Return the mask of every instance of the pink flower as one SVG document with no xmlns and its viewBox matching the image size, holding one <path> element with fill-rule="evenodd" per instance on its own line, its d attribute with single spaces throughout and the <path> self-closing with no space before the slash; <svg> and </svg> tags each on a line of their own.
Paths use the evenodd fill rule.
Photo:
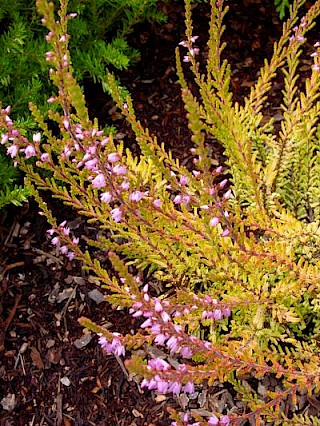
<svg viewBox="0 0 320 426">
<path fill-rule="evenodd" d="M 208 420 L 208 426 L 217 426 L 219 423 L 219 419 L 214 415 L 212 415 Z"/>
<path fill-rule="evenodd" d="M 67 236 L 70 234 L 70 228 L 68 227 L 64 227 L 63 230 L 63 234 Z"/>
<path fill-rule="evenodd" d="M 174 199 L 173 198 L 173 202 L 174 204 L 178 204 L 182 203 L 182 196 L 180 195 L 176 195 Z"/>
<path fill-rule="evenodd" d="M 195 390 L 193 382 L 189 381 L 185 384 L 184 388 L 184 392 L 186 393 L 190 393 L 191 394 L 195 392 Z"/>
<path fill-rule="evenodd" d="M 230 421 L 230 417 L 226 415 L 225 415 L 221 417 L 220 420 L 220 425 L 230 426 L 229 425 Z"/>
<path fill-rule="evenodd" d="M 185 176 L 181 176 L 180 179 L 179 183 L 183 186 L 187 184 L 189 180 L 189 178 Z"/>
<path fill-rule="evenodd" d="M 169 386 L 169 387 L 168 391 L 173 393 L 174 394 L 178 395 L 180 393 L 182 385 L 178 382 L 172 382 Z"/>
<path fill-rule="evenodd" d="M 54 246 L 59 244 L 59 240 L 60 241 L 58 236 L 55 237 L 51 240 L 51 244 L 54 245 Z"/>
<path fill-rule="evenodd" d="M 7 134 L 3 134 L 5 135 L 2 135 L 1 141 L 1 145 L 3 145 L 8 142 L 9 139 Z"/>
<path fill-rule="evenodd" d="M 67 254 L 68 253 L 68 249 L 67 246 L 61 246 L 60 248 L 60 252 L 63 254 Z"/>
<path fill-rule="evenodd" d="M 120 340 L 118 337 L 114 337 L 112 341 L 110 342 L 102 335 L 100 333 L 99 342 L 99 343 L 103 349 L 104 349 L 107 354 L 114 354 L 118 356 L 125 355 L 125 349 Z M 116 333 L 113 334 L 116 336 Z"/>
<path fill-rule="evenodd" d="M 75 255 L 74 252 L 69 251 L 66 255 L 67 257 L 70 261 L 73 260 Z"/>
<path fill-rule="evenodd" d="M 129 181 L 125 180 L 121 183 L 121 188 L 124 190 L 128 190 L 130 188 L 130 184 Z"/>
<path fill-rule="evenodd" d="M 230 189 L 223 195 L 225 196 L 223 196 L 226 200 L 230 198 L 232 193 L 231 189 Z"/>
<path fill-rule="evenodd" d="M 104 192 L 100 195 L 100 197 L 101 201 L 107 203 L 111 202 L 112 198 L 112 196 L 110 192 L 108 191 Z"/>
<path fill-rule="evenodd" d="M 163 371 L 167 371 L 171 369 L 171 366 L 164 360 L 160 358 L 154 358 L 150 360 L 149 359 L 147 368 L 150 370 Z"/>
<path fill-rule="evenodd" d="M 132 192 L 129 196 L 129 201 L 134 202 L 139 202 L 144 196 L 145 195 L 141 192 L 139 191 L 136 191 Z"/>
<path fill-rule="evenodd" d="M 218 225 L 219 223 L 219 218 L 215 217 L 214 217 L 210 220 L 209 225 L 211 227 L 213 227 Z"/>
<path fill-rule="evenodd" d="M 127 173 L 127 169 L 126 166 L 123 166 L 119 164 L 117 164 L 112 168 L 112 172 L 116 175 L 125 175 Z"/>
<path fill-rule="evenodd" d="M 158 344 L 159 345 L 163 345 L 168 338 L 170 336 L 168 336 L 164 334 L 161 333 L 159 334 L 155 337 L 154 342 Z"/>
<path fill-rule="evenodd" d="M 41 137 L 41 136 L 40 132 L 33 134 L 33 142 L 36 143 L 40 143 Z"/>
<path fill-rule="evenodd" d="M 221 189 L 225 187 L 224 186 L 228 183 L 228 179 L 226 179 L 222 180 L 219 184 L 219 186 Z"/>
<path fill-rule="evenodd" d="M 24 153 L 25 151 L 25 155 L 27 159 L 36 155 L 36 152 L 34 146 L 30 145 L 29 145 L 25 148 Z"/>
<path fill-rule="evenodd" d="M 179 341 L 175 336 L 171 336 L 167 342 L 166 344 L 169 349 L 174 352 L 178 352 L 177 351 L 179 348 Z"/>
<path fill-rule="evenodd" d="M 191 357 L 193 354 L 192 350 L 189 347 L 185 346 L 180 349 L 180 354 L 181 352 L 182 357 L 186 359 L 191 358 Z"/>
<path fill-rule="evenodd" d="M 221 236 L 223 237 L 227 237 L 230 233 L 229 229 L 226 228 L 222 233 Z"/>
<path fill-rule="evenodd" d="M 179 42 L 179 46 L 180 45 L 184 47 L 188 47 L 186 46 L 188 45 L 186 40 L 182 40 L 184 41 Z"/>
<path fill-rule="evenodd" d="M 106 186 L 106 183 L 104 174 L 100 173 L 92 180 L 92 184 L 95 188 L 99 189 Z"/>
<path fill-rule="evenodd" d="M 117 207 L 113 209 L 112 209 L 110 213 L 111 213 L 112 218 L 114 221 L 115 222 L 120 222 L 122 218 L 123 213 L 121 209 Z"/>
<path fill-rule="evenodd" d="M 108 138 L 109 137 L 105 138 L 101 141 L 101 145 L 103 148 L 106 144 L 107 146 L 107 143 L 111 140 Z"/>
<path fill-rule="evenodd" d="M 153 201 L 153 205 L 157 208 L 160 208 L 162 203 L 160 199 L 157 199 Z"/>
<path fill-rule="evenodd" d="M 97 167 L 98 159 L 96 158 L 93 159 L 88 161 L 86 161 L 85 166 L 86 169 L 91 170 L 97 170 Z"/>
<path fill-rule="evenodd" d="M 49 159 L 49 155 L 48 153 L 45 153 L 41 154 L 41 158 L 40 156 L 41 161 L 45 162 L 49 161 L 50 157 Z"/>
<path fill-rule="evenodd" d="M 163 308 L 159 300 L 157 300 L 156 299 L 154 308 L 155 312 L 159 312 L 158 313 L 163 311 Z"/>
<path fill-rule="evenodd" d="M 15 144 L 11 145 L 8 149 L 7 147 L 7 155 L 10 155 L 12 159 L 13 158 L 17 155 L 17 154 L 19 150 L 19 147 L 16 145 Z"/>
<path fill-rule="evenodd" d="M 120 158 L 118 153 L 110 153 L 107 158 L 108 160 L 108 162 L 113 163 L 119 160 Z"/>
</svg>

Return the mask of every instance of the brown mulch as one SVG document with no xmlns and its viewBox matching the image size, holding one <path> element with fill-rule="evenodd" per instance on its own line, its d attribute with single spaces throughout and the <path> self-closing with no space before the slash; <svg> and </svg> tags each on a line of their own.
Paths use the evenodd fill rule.
<svg viewBox="0 0 320 426">
<path fill-rule="evenodd" d="M 88 272 L 83 271 L 80 264 L 56 255 L 46 238 L 45 232 L 48 227 L 44 218 L 37 213 L 37 207 L 31 202 L 22 209 L 11 208 L 1 213 L 0 222 L 0 326 L 0 425 L 51 425 L 169 426 L 170 422 L 166 407 L 170 405 L 183 412 L 185 401 L 142 391 L 132 378 L 128 378 L 123 364 L 110 356 L 106 357 L 99 348 L 96 337 L 84 333 L 76 319 L 84 315 L 114 330 L 128 332 L 136 326 L 131 317 L 122 312 L 112 310 L 108 303 L 99 301 L 103 292 Z M 141 61 L 121 75 L 121 81 L 131 92 L 138 117 L 161 142 L 165 142 L 182 163 L 187 164 L 190 158 L 190 135 L 175 71 L 175 48 L 184 37 L 184 8 L 180 1 L 159 4 L 168 15 L 168 22 L 164 25 L 147 24 L 139 25 L 130 37 L 130 44 L 141 51 Z M 274 42 L 282 32 L 272 1 L 254 0 L 243 1 L 235 5 L 230 2 L 230 11 L 226 21 L 227 26 L 226 39 L 228 43 L 225 53 L 233 68 L 232 87 L 235 92 L 234 99 L 239 102 L 256 80 L 258 71 L 266 55 L 270 59 Z M 114 107 L 114 102 L 96 86 L 88 85 L 86 91 L 90 113 L 98 118 L 101 124 L 115 125 L 129 147 L 136 149 L 133 132 Z M 234 410 L 242 408 L 233 392 L 220 385 L 209 391 L 204 388 L 188 406 L 197 410 L 223 409 Z M 205 2 L 194 5 L 194 34 L 199 35 L 202 60 L 206 55 L 206 41 L 209 18 L 209 6 Z M 300 400 L 302 413 L 319 416 L 320 409 L 316 401 L 305 398 Z M 279 82 L 269 100 L 268 113 L 273 116 L 279 113 L 278 99 L 281 87 Z M 212 147 L 212 155 L 221 160 L 221 148 L 208 139 Z M 83 222 L 77 221 L 73 226 L 82 226 L 84 233 L 93 231 Z M 65 211 L 57 208 L 62 221 Z"/>
</svg>

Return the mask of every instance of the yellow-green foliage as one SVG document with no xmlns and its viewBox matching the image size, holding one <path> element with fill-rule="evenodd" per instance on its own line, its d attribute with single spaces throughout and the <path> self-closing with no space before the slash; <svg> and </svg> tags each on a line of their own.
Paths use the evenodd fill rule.
<svg viewBox="0 0 320 426">
<path fill-rule="evenodd" d="M 182 165 L 136 120 L 131 98 L 123 99 L 112 76 L 107 80 L 119 107 L 132 126 L 142 153 L 138 157 L 117 142 L 98 132 L 98 124 L 89 122 L 83 97 L 73 77 L 70 65 L 62 67 L 59 57 L 52 61 L 52 78 L 59 91 L 55 102 L 60 106 L 61 114 L 50 112 L 49 117 L 59 125 L 60 133 L 53 136 L 36 107 L 32 105 L 32 112 L 41 129 L 45 143 L 36 146 L 37 155 L 47 154 L 47 160 L 36 163 L 50 174 L 46 179 L 20 155 L 18 160 L 27 177 L 27 182 L 48 220 L 86 268 L 93 270 L 109 292 L 107 297 L 112 303 L 124 307 L 132 306 L 132 297 L 141 298 L 138 284 L 128 271 L 128 264 L 135 273 L 144 271 L 144 277 L 155 280 L 172 306 L 194 306 L 194 295 L 209 295 L 231 309 L 232 316 L 221 320 L 203 319 L 201 309 L 196 307 L 184 316 L 176 319 L 188 332 L 211 340 L 213 347 L 209 354 L 200 352 L 193 357 L 202 367 L 193 366 L 193 378 L 196 383 L 230 382 L 254 414 L 243 414 L 242 418 L 258 419 L 261 415 L 274 424 L 302 424 L 301 415 L 289 420 L 279 414 L 279 402 L 300 392 L 317 393 L 320 389 L 320 265 L 319 130 L 318 126 L 320 74 L 317 55 L 303 91 L 297 92 L 297 66 L 305 35 L 320 12 L 320 0 L 316 1 L 299 24 L 297 12 L 303 1 L 294 1 L 288 22 L 284 24 L 282 38 L 275 44 L 273 57 L 261 70 L 259 79 L 241 106 L 233 102 L 229 86 L 231 71 L 226 61 L 221 62 L 224 7 L 223 1 L 211 1 L 212 12 L 206 73 L 201 75 L 194 50 L 190 2 L 186 2 L 186 37 L 185 46 L 200 96 L 193 94 L 184 78 L 178 50 L 177 55 L 178 72 L 198 161 L 195 174 Z M 101 229 L 98 239 L 85 239 L 89 246 L 107 251 L 118 276 L 125 278 L 125 286 L 94 259 L 94 253 L 85 252 L 60 230 L 47 205 L 41 199 L 42 191 L 49 191 Z M 91 184 L 95 172 L 79 165 L 88 149 L 95 145 L 100 170 L 108 164 L 108 154 L 118 152 L 118 164 L 127 167 L 126 176 L 105 172 L 106 182 L 103 191 L 110 191 L 114 197 L 111 203 L 101 202 L 101 190 Z M 282 70 L 284 74 L 283 117 L 279 134 L 274 131 L 272 119 L 264 122 L 263 107 L 275 73 Z M 222 189 L 217 180 L 219 173 L 209 156 L 204 134 L 211 134 L 225 149 L 227 171 L 231 174 L 231 194 Z M 258 378 L 268 375 L 275 375 L 283 385 L 283 391 L 269 392 L 264 401 L 242 383 L 243 374 L 248 372 Z M 59 25 L 54 21 L 53 11 L 44 0 L 37 0 L 48 26 L 54 35 L 51 48 L 66 33 L 65 2 L 62 2 Z M 152 343 L 152 337 L 146 333 L 127 337 L 128 347 Z M 122 221 L 115 222 L 110 212 L 116 207 L 122 208 Z M 131 366 L 134 371 L 147 374 L 143 365 L 135 359 Z M 129 198 L 134 190 L 145 194 L 140 202 L 134 202 Z M 8 132 L 6 113 L 2 109 L 0 126 Z M 68 55 L 67 44 L 59 41 L 60 57 Z M 24 147 L 30 143 L 20 135 L 12 142 Z M 104 330 L 84 319 L 82 324 L 100 333 Z M 176 195 L 191 197 L 186 203 L 174 202 Z M 130 183 L 130 189 L 120 189 L 124 182 Z M 318 424 L 311 417 L 303 424 Z M 67 148 L 71 150 L 71 155 L 60 155 Z M 219 224 L 211 225 L 212 218 L 219 218 Z M 84 137 L 78 140 L 75 135 L 81 131 Z"/>
</svg>

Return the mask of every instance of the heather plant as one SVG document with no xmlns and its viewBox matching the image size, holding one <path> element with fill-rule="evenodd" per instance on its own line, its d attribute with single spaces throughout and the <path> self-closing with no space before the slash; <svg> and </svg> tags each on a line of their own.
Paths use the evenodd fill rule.
<svg viewBox="0 0 320 426">
<path fill-rule="evenodd" d="M 177 51 L 177 69 L 192 137 L 193 168 L 186 168 L 136 120 L 131 98 L 123 94 L 112 75 L 107 78 L 113 97 L 133 128 L 140 151 L 136 154 L 99 128 L 97 121 L 90 122 L 83 94 L 74 77 L 68 47 L 67 23 L 74 15 L 66 12 L 66 0 L 61 1 L 58 21 L 54 15 L 54 6 L 45 0 L 37 0 L 37 7 L 50 34 L 47 57 L 51 78 L 58 91 L 48 101 L 56 107 L 48 112 L 48 121 L 34 104 L 30 108 L 40 129 L 29 139 L 19 132 L 10 116 L 10 107 L 1 109 L 2 142 L 26 174 L 26 182 L 51 226 L 48 232 L 52 245 L 70 260 L 77 259 L 95 275 L 106 291 L 106 299 L 117 309 L 124 309 L 138 321 L 138 331 L 124 335 L 117 330 L 110 330 L 85 318 L 80 319 L 81 325 L 99 334 L 99 343 L 106 353 L 125 358 L 125 365 L 132 375 L 136 375 L 142 389 L 193 398 L 202 388 L 214 389 L 217 384 L 229 384 L 243 407 L 231 412 L 189 412 L 187 403 L 182 414 L 171 409 L 172 425 L 185 426 L 243 424 L 247 421 L 252 424 L 305 425 L 319 424 L 319 419 L 297 413 L 297 398 L 302 394 L 318 396 L 320 384 L 319 338 L 320 334 L 319 191 L 319 125 L 320 43 L 315 42 L 309 76 L 298 92 L 298 66 L 306 36 L 320 12 L 320 0 L 316 1 L 303 18 L 298 21 L 298 12 L 304 1 L 295 0 L 281 38 L 274 46 L 274 55 L 261 69 L 259 78 L 241 105 L 233 102 L 229 87 L 231 72 L 227 60 L 220 60 L 223 49 L 223 19 L 228 10 L 223 1 L 212 1 L 206 68 L 198 63 L 197 35 L 193 34 L 190 1 L 186 0 L 186 38 Z M 85 237 L 70 229 L 66 220 L 59 224 L 52 213 L 46 192 L 61 200 L 99 230 L 96 236 Z M 274 129 L 274 120 L 264 114 L 264 107 L 275 77 L 278 72 L 283 73 L 284 83 L 282 106 L 283 116 L 280 130 Z M 260 382 L 265 378 L 275 378 L 279 386 L 260 394 L 254 386 L 247 385 L 251 377 Z M 226 162 L 218 166 L 210 156 L 210 141 L 214 139 L 224 148 Z M 197 87 L 188 85 L 183 73 L 183 67 L 190 67 Z M 103 250 L 113 267 L 104 265 L 95 258 L 96 250 Z M 35 157 L 38 168 L 46 172 L 41 174 L 28 159 Z M 291 407 L 292 416 L 284 410 L 285 404 Z"/>
</svg>

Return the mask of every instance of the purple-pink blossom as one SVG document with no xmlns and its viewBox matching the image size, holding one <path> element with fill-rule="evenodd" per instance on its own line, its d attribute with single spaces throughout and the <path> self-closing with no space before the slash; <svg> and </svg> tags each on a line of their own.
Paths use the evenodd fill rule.
<svg viewBox="0 0 320 426">
<path fill-rule="evenodd" d="M 117 164 L 112 168 L 112 172 L 116 175 L 125 175 L 127 173 L 127 169 L 126 166 L 118 164 Z"/>
<path fill-rule="evenodd" d="M 184 186 L 185 185 L 188 183 L 189 179 L 188 177 L 183 175 L 184 176 L 181 176 L 179 181 L 180 185 Z"/>
<path fill-rule="evenodd" d="M 107 203 L 111 202 L 112 200 L 112 196 L 110 192 L 108 191 L 104 192 L 100 195 L 100 197 L 101 201 Z"/>
<path fill-rule="evenodd" d="M 109 163 L 113 163 L 119 161 L 120 158 L 118 153 L 110 153 L 107 158 Z"/>
<path fill-rule="evenodd" d="M 120 340 L 117 336 L 120 336 L 116 333 L 113 333 L 114 337 L 110 343 L 106 338 L 106 337 L 101 334 L 99 334 L 99 342 L 100 346 L 104 349 L 107 354 L 113 354 L 118 356 L 125 355 L 125 348 L 122 344 Z"/>
<path fill-rule="evenodd" d="M 60 248 L 60 252 L 65 255 L 68 253 L 68 249 L 67 246 L 61 246 Z"/>
<path fill-rule="evenodd" d="M 138 191 L 133 191 L 129 196 L 129 201 L 134 202 L 138 202 L 142 200 L 144 196 L 144 192 L 143 194 L 142 192 L 137 190 Z"/>
<path fill-rule="evenodd" d="M 184 386 L 183 390 L 184 390 L 185 393 L 189 393 L 191 394 L 195 392 L 194 383 L 192 381 L 188 381 Z"/>
<path fill-rule="evenodd" d="M 115 208 L 110 211 L 112 218 L 115 221 L 113 222 L 117 222 L 117 223 L 121 221 L 123 214 L 122 210 L 118 207 Z"/>
<path fill-rule="evenodd" d="M 98 159 L 96 158 L 89 160 L 85 162 L 85 167 L 86 169 L 94 171 L 98 169 L 97 168 Z"/>
<path fill-rule="evenodd" d="M 19 151 L 19 147 L 16 145 L 15 144 L 11 145 L 8 149 L 7 147 L 7 155 L 10 155 L 12 159 L 13 158 L 16 156 Z"/>
<path fill-rule="evenodd" d="M 50 158 L 48 153 L 45 153 L 41 154 L 41 158 L 40 156 L 41 161 L 46 162 L 48 162 Z"/>
<path fill-rule="evenodd" d="M 99 173 L 92 181 L 92 184 L 95 188 L 99 189 L 106 186 L 106 182 L 105 177 L 103 173 Z"/>
<path fill-rule="evenodd" d="M 209 417 L 208 422 L 208 426 L 215 426 L 219 425 L 219 419 L 214 415 L 213 415 Z"/>
<path fill-rule="evenodd" d="M 167 371 L 171 369 L 171 366 L 164 360 L 160 358 L 155 358 L 148 360 L 147 369 L 151 370 L 162 371 Z"/>
<path fill-rule="evenodd" d="M 213 227 L 218 225 L 220 221 L 218 217 L 212 217 L 209 223 L 210 228 L 211 227 Z"/>
<path fill-rule="evenodd" d="M 33 145 L 29 145 L 25 148 L 24 153 L 25 151 L 25 155 L 27 159 L 32 157 L 36 155 L 36 153 L 35 149 Z"/>
</svg>

